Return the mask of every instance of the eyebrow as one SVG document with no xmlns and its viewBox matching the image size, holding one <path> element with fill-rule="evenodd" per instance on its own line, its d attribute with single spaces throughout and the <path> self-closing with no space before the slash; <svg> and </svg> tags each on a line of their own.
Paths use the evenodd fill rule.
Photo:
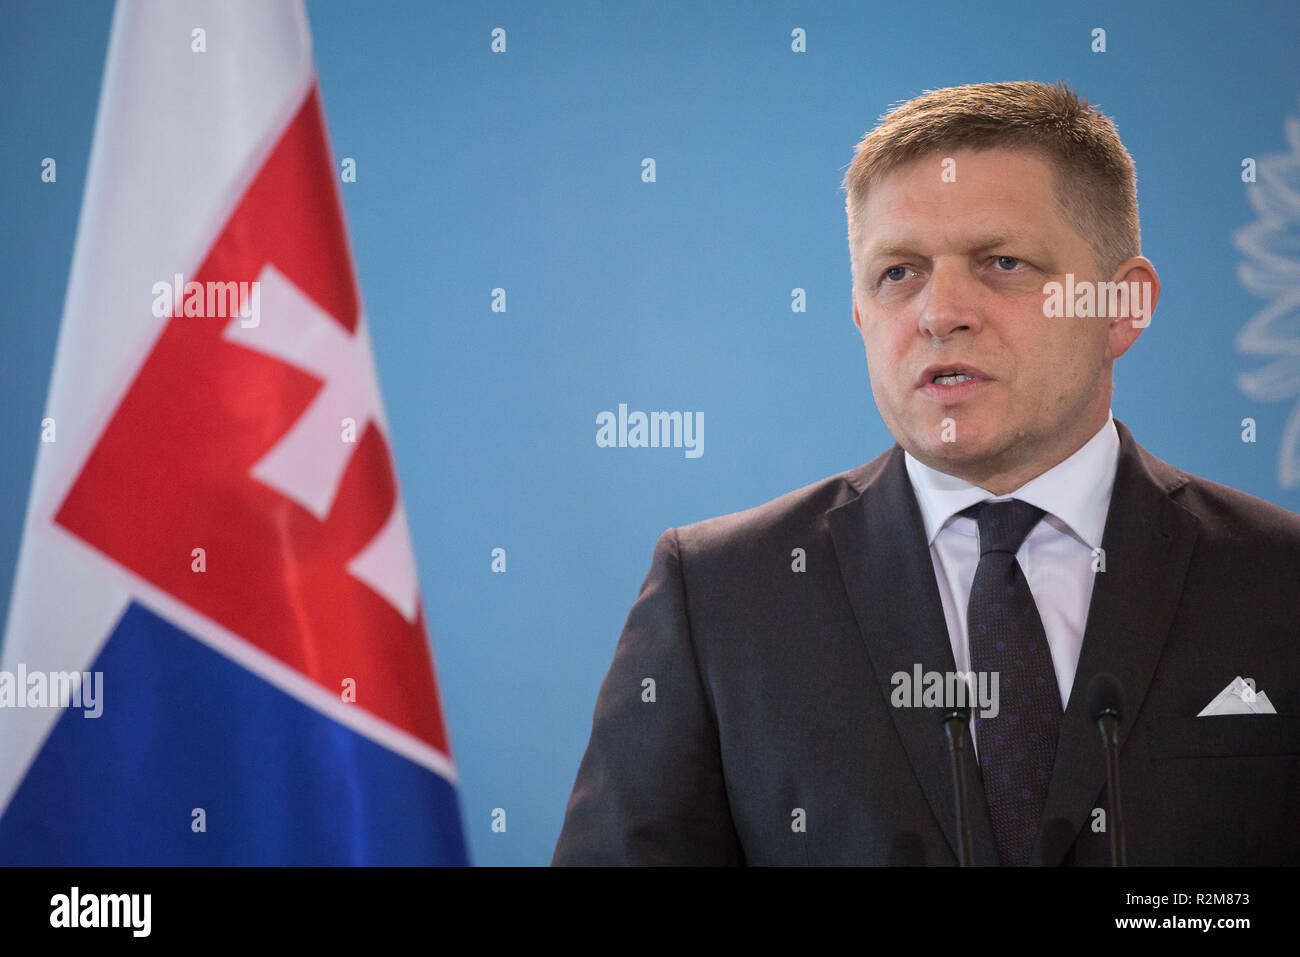
<svg viewBox="0 0 1300 957">
<path fill-rule="evenodd" d="M 968 251 L 978 253 L 998 246 L 1020 244 L 1033 241 L 1029 234 L 1012 229 L 980 237 Z M 864 258 L 867 262 L 883 257 L 917 254 L 912 242 L 898 240 L 891 240 L 882 242 L 869 247 Z"/>
</svg>

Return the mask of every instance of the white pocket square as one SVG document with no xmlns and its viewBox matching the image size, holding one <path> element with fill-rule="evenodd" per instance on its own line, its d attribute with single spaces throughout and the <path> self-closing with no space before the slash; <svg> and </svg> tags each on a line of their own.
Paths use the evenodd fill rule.
<svg viewBox="0 0 1300 957">
<path fill-rule="evenodd" d="M 1254 681 L 1238 676 L 1199 713 L 1197 717 L 1208 716 L 1250 714 L 1277 714 L 1275 709 L 1264 692 L 1256 690 Z"/>
</svg>

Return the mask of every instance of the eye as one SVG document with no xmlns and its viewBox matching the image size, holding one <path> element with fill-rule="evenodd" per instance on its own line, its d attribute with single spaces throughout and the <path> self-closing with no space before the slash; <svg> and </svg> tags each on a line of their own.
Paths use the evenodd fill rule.
<svg viewBox="0 0 1300 957">
<path fill-rule="evenodd" d="M 895 266 L 888 269 L 883 273 L 883 277 L 891 282 L 899 282 L 905 278 L 908 271 L 908 267 L 902 266 Z"/>
<path fill-rule="evenodd" d="M 998 256 L 995 261 L 999 267 L 999 271 L 1014 271 L 1017 267 L 1021 265 L 1021 260 L 1016 257 L 1006 256 Z"/>
</svg>

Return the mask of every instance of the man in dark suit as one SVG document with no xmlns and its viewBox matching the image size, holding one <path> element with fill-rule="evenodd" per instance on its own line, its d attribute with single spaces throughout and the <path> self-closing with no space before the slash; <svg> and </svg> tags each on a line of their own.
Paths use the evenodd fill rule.
<svg viewBox="0 0 1300 957">
<path fill-rule="evenodd" d="M 938 90 L 896 108 L 862 141 L 846 178 L 856 324 L 863 336 L 876 406 L 898 443 L 874 461 L 751 510 L 664 532 L 599 694 L 592 730 L 553 860 L 558 864 L 956 864 L 959 851 L 952 771 L 939 715 L 966 685 L 928 680 L 956 675 L 978 691 L 963 741 L 976 758 L 965 788 L 975 864 L 1109 864 L 1104 754 L 1085 690 L 1095 674 L 1113 674 L 1124 694 L 1120 762 L 1130 864 L 1300 864 L 1300 517 L 1243 493 L 1188 475 L 1148 454 L 1110 413 L 1113 364 L 1145 329 L 1160 290 L 1154 268 L 1140 254 L 1133 166 L 1110 121 L 1065 88 L 1015 82 Z"/>
</svg>

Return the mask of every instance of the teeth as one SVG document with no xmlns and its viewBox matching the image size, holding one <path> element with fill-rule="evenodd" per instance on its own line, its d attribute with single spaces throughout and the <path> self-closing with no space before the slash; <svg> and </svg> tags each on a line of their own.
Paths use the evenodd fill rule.
<svg viewBox="0 0 1300 957">
<path fill-rule="evenodd" d="M 935 377 L 934 382 L 941 385 L 955 385 L 973 379 L 973 377 L 962 373 L 957 373 L 950 375 L 941 375 Z"/>
</svg>

